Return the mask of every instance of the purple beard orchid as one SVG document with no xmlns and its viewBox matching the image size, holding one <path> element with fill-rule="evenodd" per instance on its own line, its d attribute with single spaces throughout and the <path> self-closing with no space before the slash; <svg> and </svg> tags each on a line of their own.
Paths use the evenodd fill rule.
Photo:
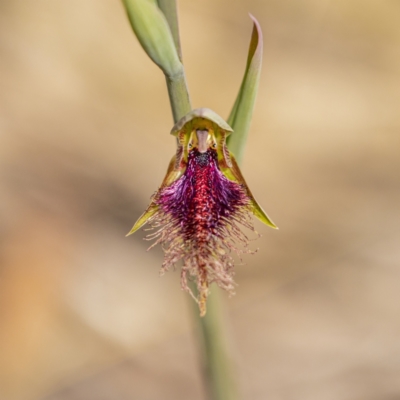
<svg viewBox="0 0 400 400">
<path fill-rule="evenodd" d="M 182 261 L 181 278 L 182 289 L 190 293 L 199 305 L 201 317 L 206 314 L 206 301 L 211 283 L 215 282 L 218 286 L 232 294 L 234 293 L 233 267 L 234 263 L 231 253 L 241 254 L 252 251 L 245 250 L 249 239 L 241 230 L 241 226 L 254 231 L 251 216 L 253 214 L 264 223 L 273 228 L 277 228 L 253 197 L 242 175 L 233 155 L 226 148 L 226 138 L 232 131 L 229 125 L 211 109 L 201 108 L 192 111 L 184 117 L 173 127 L 171 134 L 177 137 L 178 145 L 177 153 L 171 160 L 167 173 L 161 186 L 152 198 L 150 205 L 136 223 L 129 234 L 133 233 L 148 222 L 155 231 L 146 238 L 156 240 L 151 247 L 161 243 L 165 253 L 161 274 Z M 188 284 L 188 279 L 195 279 L 198 295 L 194 294 Z"/>
</svg>

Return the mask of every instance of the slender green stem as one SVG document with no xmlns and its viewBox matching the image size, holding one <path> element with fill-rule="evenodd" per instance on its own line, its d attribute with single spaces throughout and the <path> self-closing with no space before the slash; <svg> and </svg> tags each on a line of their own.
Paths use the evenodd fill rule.
<svg viewBox="0 0 400 400">
<path fill-rule="evenodd" d="M 207 314 L 202 318 L 198 318 L 198 305 L 192 302 L 192 306 L 194 319 L 197 326 L 197 338 L 202 350 L 200 354 L 207 392 L 209 400 L 239 400 L 238 386 L 234 369 L 234 361 L 231 355 L 231 348 L 227 330 L 227 324 L 224 317 L 223 302 L 221 298 L 221 293 L 219 287 L 212 287 L 212 293 L 207 300 Z"/>
<path fill-rule="evenodd" d="M 185 73 L 182 67 L 182 73 L 173 77 L 166 75 L 166 80 L 167 86 L 174 122 L 176 122 L 185 115 L 191 111 L 191 107 L 189 95 L 187 87 Z"/>
<path fill-rule="evenodd" d="M 166 81 L 174 122 L 176 122 L 185 115 L 191 111 L 191 107 L 184 69 L 182 64 L 182 69 L 180 73 L 174 76 L 168 76 L 166 73 Z M 182 54 L 180 42 L 179 30 L 176 0 L 157 0 L 159 7 L 163 13 L 169 25 L 177 52 L 180 60 L 182 63 Z"/>
</svg>

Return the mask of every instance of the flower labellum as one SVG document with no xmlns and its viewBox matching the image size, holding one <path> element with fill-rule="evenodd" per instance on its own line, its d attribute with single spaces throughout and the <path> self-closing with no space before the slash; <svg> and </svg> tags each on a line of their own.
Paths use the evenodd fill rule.
<svg viewBox="0 0 400 400">
<path fill-rule="evenodd" d="M 160 243 L 164 249 L 165 255 L 161 270 L 162 274 L 182 260 L 181 279 L 182 289 L 190 293 L 199 305 L 201 317 L 206 314 L 206 301 L 211 283 L 215 282 L 218 286 L 233 294 L 234 290 L 232 251 L 239 255 L 245 251 L 237 245 L 247 246 L 248 239 L 241 229 L 242 226 L 254 231 L 251 218 L 252 213 L 263 222 L 273 228 L 277 228 L 254 198 L 247 185 L 233 156 L 226 147 L 226 138 L 232 131 L 229 125 L 211 109 L 201 108 L 192 111 L 181 119 L 172 129 L 171 134 L 177 137 L 178 147 L 176 155 L 172 158 L 162 185 L 154 195 L 148 208 L 138 220 L 128 235 L 133 233 L 148 222 L 155 231 L 146 238 L 156 240 L 152 246 Z M 188 279 L 195 279 L 198 295 L 194 294 L 188 285 Z"/>
</svg>

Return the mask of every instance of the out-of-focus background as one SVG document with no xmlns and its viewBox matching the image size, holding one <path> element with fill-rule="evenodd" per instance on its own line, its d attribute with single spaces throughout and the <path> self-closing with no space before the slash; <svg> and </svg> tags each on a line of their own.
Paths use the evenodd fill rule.
<svg viewBox="0 0 400 400">
<path fill-rule="evenodd" d="M 227 117 L 241 81 L 252 27 L 248 11 L 259 19 L 265 39 L 262 79 L 243 170 L 252 191 L 280 228 L 278 232 L 256 224 L 263 237 L 252 245 L 260 251 L 236 267 L 237 295 L 226 302 L 239 379 L 244 399 L 387 400 L 400 399 L 400 2 L 392 0 L 242 0 L 180 0 L 179 7 L 184 59 L 194 107 L 206 106 Z M 0 0 L 0 400 L 150 400 L 205 399 L 187 295 L 180 291 L 178 272 L 157 276 L 163 255 L 159 248 L 147 253 L 143 230 L 128 239 L 124 237 L 161 181 L 175 146 L 169 134 L 172 122 L 163 75 L 144 54 L 130 28 L 120 1 L 108 0 Z"/>
</svg>

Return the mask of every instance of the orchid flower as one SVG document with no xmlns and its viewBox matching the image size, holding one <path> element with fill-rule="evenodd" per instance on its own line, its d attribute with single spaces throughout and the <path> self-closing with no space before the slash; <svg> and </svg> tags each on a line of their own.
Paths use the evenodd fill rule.
<svg viewBox="0 0 400 400">
<path fill-rule="evenodd" d="M 271 228 L 277 228 L 254 198 L 243 177 L 234 156 L 228 148 L 241 160 L 254 106 L 260 76 L 262 59 L 262 34 L 260 25 L 254 17 L 250 15 L 254 25 L 245 72 L 239 92 L 228 120 L 229 124 L 209 108 L 201 108 L 190 111 L 190 103 L 182 60 L 177 23 L 176 6 L 174 0 L 123 0 L 132 27 L 141 45 L 148 55 L 161 69 L 165 74 L 175 125 L 170 133 L 177 138 L 178 148 L 168 167 L 167 173 L 158 191 L 154 194 L 148 207 L 132 228 L 128 235 L 133 233 L 147 223 L 153 231 L 146 239 L 155 241 L 152 247 L 160 243 L 165 253 L 161 274 L 181 263 L 181 286 L 198 302 L 201 316 L 206 314 L 206 302 L 210 286 L 213 282 L 233 295 L 235 283 L 233 279 L 234 265 L 232 254 L 252 253 L 247 249 L 248 239 L 242 228 L 254 230 L 251 213 Z M 195 280 L 197 288 L 195 294 L 188 285 L 188 280 Z M 233 131 L 232 126 L 236 132 L 229 139 L 227 148 L 227 138 Z"/>
<path fill-rule="evenodd" d="M 234 263 L 231 253 L 242 254 L 248 243 L 248 239 L 241 229 L 241 226 L 254 231 L 250 213 L 254 215 L 269 227 L 277 228 L 254 198 L 246 183 L 233 155 L 227 149 L 226 138 L 233 130 L 223 119 L 210 109 L 200 108 L 192 111 L 177 122 L 170 133 L 177 137 L 178 148 L 169 165 L 166 176 L 147 209 L 135 224 L 129 234 L 135 232 L 147 222 L 155 231 L 146 237 L 155 240 L 154 245 L 161 244 L 165 253 L 161 274 L 169 270 L 182 260 L 181 279 L 182 289 L 190 293 L 199 305 L 201 317 L 206 314 L 206 301 L 211 283 L 215 282 L 218 286 L 232 294 L 234 293 L 233 267 Z M 198 296 L 194 294 L 188 284 L 188 278 L 196 281 Z"/>
</svg>

